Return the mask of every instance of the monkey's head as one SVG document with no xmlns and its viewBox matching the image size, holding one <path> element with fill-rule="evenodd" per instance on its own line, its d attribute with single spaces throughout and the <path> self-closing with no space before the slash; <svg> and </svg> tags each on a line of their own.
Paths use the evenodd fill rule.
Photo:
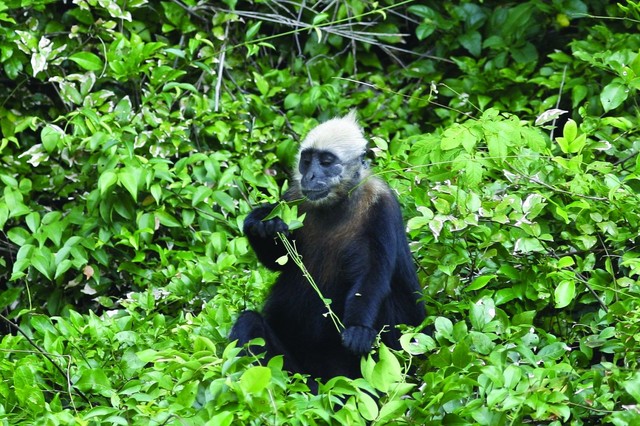
<svg viewBox="0 0 640 426">
<path fill-rule="evenodd" d="M 327 205 L 332 204 L 348 196 L 350 191 L 362 180 L 366 167 L 365 158 L 367 142 L 356 120 L 355 111 L 351 111 L 347 116 L 332 119 L 319 125 L 311 130 L 301 145 L 294 174 L 294 180 L 299 186 L 301 193 L 309 202 L 319 205 Z"/>
</svg>

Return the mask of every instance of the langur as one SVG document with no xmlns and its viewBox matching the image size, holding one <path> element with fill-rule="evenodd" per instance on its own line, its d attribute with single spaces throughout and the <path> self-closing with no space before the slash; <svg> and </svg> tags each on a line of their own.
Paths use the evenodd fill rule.
<svg viewBox="0 0 640 426">
<path fill-rule="evenodd" d="M 400 323 L 419 327 L 426 315 L 415 267 L 407 241 L 400 207 L 395 195 L 381 179 L 371 175 L 365 158 L 367 143 L 353 111 L 346 116 L 329 120 L 312 129 L 301 144 L 289 189 L 284 196 L 285 201 L 302 200 L 297 212 L 306 214 L 302 228 L 291 231 L 280 218 L 264 219 L 275 209 L 273 204 L 258 207 L 249 214 L 244 223 L 244 231 L 259 260 L 267 267 L 280 273 L 267 298 L 262 313 L 247 311 L 241 314 L 231 331 L 230 339 L 243 345 L 255 338 L 264 338 L 265 346 L 250 349 L 265 352 L 268 359 L 276 355 L 284 355 L 284 367 L 292 372 L 304 373 L 325 380 L 340 375 L 354 378 L 360 376 L 360 358 L 371 351 L 378 335 L 388 347 L 399 348 L 400 332 L 396 326 Z M 295 246 L 306 268 L 344 327 L 340 331 L 328 315 L 326 306 L 293 261 L 281 264 L 276 261 L 287 253 L 277 233 L 285 235 Z"/>
</svg>

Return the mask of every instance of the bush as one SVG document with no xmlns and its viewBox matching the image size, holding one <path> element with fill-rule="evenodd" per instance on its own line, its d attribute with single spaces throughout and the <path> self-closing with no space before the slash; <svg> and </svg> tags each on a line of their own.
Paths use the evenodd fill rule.
<svg viewBox="0 0 640 426">
<path fill-rule="evenodd" d="M 33 0 L 0 4 L 0 94 L 0 182 L 0 303 L 3 337 L 0 343 L 0 420 L 5 424 L 368 424 L 520 423 L 635 424 L 639 416 L 638 333 L 639 309 L 638 90 L 640 86 L 640 4 L 630 0 L 617 5 L 594 1 L 376 2 L 234 2 L 57 1 Z M 260 367 L 225 338 L 234 318 L 245 307 L 259 307 L 274 277 L 257 262 L 239 228 L 245 216 L 258 203 L 279 198 L 299 140 L 315 123 L 356 108 L 371 142 L 376 171 L 400 194 L 428 308 L 428 334 L 406 329 L 401 352 L 382 346 L 362 363 L 363 379 L 335 378 L 310 395 L 306 378 L 284 372 L 279 357 Z"/>
</svg>

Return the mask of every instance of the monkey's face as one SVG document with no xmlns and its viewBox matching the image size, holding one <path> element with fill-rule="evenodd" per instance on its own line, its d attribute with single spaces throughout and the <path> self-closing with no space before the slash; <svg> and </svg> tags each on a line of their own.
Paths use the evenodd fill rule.
<svg viewBox="0 0 640 426">
<path fill-rule="evenodd" d="M 306 149 L 301 152 L 298 166 L 298 170 L 300 178 L 300 188 L 302 193 L 309 201 L 320 204 L 329 203 L 335 201 L 343 196 L 346 182 L 344 180 L 345 163 L 335 154 L 326 150 L 310 149 Z"/>
</svg>

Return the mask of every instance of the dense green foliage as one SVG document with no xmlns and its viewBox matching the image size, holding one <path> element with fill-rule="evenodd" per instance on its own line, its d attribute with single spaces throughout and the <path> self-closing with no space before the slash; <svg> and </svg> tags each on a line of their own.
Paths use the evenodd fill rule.
<svg viewBox="0 0 640 426">
<path fill-rule="evenodd" d="M 234 1 L 9 0 L 0 3 L 0 329 L 0 424 L 212 424 L 562 424 L 636 424 L 640 419 L 640 181 L 640 109 L 640 3 L 587 0 L 469 1 Z M 371 143 L 374 167 L 400 195 L 429 313 L 430 335 L 407 330 L 399 353 L 382 346 L 362 363 L 363 379 L 335 378 L 310 395 L 305 377 L 283 373 L 280 358 L 260 367 L 225 339 L 235 316 L 246 307 L 259 307 L 275 275 L 259 266 L 239 228 L 252 206 L 279 198 L 299 139 L 318 122 L 346 112 L 355 107 Z"/>
</svg>

